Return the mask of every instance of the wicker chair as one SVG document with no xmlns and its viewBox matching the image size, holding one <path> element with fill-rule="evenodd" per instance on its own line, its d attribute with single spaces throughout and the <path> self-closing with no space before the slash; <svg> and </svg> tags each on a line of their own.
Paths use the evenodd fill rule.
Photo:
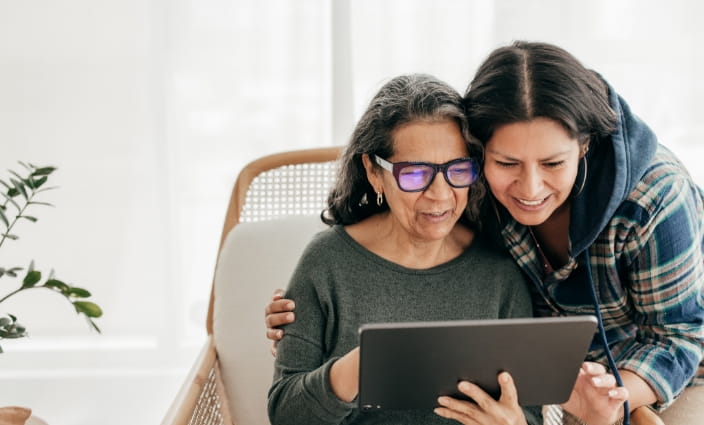
<svg viewBox="0 0 704 425">
<path fill-rule="evenodd" d="M 315 232 L 324 228 L 319 216 L 335 177 L 340 148 L 333 147 L 280 153 L 261 158 L 247 165 L 240 173 L 234 185 L 223 228 L 206 323 L 207 341 L 161 425 L 248 425 L 269 424 L 266 412 L 266 399 L 273 372 L 273 362 L 264 333 L 263 310 L 275 288 L 285 287 L 302 250 Z"/>
</svg>

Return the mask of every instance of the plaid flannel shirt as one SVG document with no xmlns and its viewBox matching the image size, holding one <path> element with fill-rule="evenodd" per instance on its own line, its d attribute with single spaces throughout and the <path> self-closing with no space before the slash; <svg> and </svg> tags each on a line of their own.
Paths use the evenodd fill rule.
<svg viewBox="0 0 704 425">
<path fill-rule="evenodd" d="M 630 370 L 646 380 L 658 395 L 658 409 L 666 408 L 687 385 L 704 384 L 703 346 L 704 342 L 704 195 L 674 156 L 660 146 L 648 170 L 589 248 L 590 266 L 608 340 L 617 365 L 621 369 Z M 580 262 L 585 257 L 573 252 L 567 265 L 545 276 L 536 243 L 526 227 L 510 219 L 502 230 L 504 242 L 519 265 L 532 282 L 536 315 L 594 314 L 587 284 L 586 269 Z M 605 353 L 596 336 L 587 359 L 606 364 Z"/>
</svg>

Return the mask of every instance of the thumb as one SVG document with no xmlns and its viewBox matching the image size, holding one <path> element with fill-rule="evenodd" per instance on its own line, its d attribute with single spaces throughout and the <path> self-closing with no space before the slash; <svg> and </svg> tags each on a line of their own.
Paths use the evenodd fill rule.
<svg viewBox="0 0 704 425">
<path fill-rule="evenodd" d="M 498 377 L 498 379 L 501 391 L 501 395 L 499 401 L 503 404 L 518 404 L 518 397 L 517 390 L 515 386 L 514 382 L 511 376 L 508 372 L 501 372 Z"/>
</svg>

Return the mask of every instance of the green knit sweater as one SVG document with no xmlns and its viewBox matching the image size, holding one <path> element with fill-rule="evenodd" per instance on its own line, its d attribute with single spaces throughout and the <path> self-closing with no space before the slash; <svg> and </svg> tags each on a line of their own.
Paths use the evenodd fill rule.
<svg viewBox="0 0 704 425">
<path fill-rule="evenodd" d="M 348 235 L 342 226 L 335 226 L 318 234 L 306 248 L 292 277 L 286 296 L 296 301 L 296 321 L 284 328 L 285 336 L 278 346 L 274 379 L 269 395 L 269 416 L 272 424 L 297 424 L 304 425 L 327 424 L 444 424 L 457 423 L 437 416 L 430 410 L 361 412 L 355 402 L 347 403 L 338 399 L 332 391 L 329 382 L 329 371 L 332 363 L 358 345 L 358 328 L 363 323 L 433 320 L 486 319 L 532 316 L 530 295 L 523 277 L 511 258 L 477 236 L 471 246 L 456 259 L 429 269 L 410 269 L 383 259 L 361 246 Z M 539 422 L 531 408 L 526 414 L 529 423 Z"/>
</svg>

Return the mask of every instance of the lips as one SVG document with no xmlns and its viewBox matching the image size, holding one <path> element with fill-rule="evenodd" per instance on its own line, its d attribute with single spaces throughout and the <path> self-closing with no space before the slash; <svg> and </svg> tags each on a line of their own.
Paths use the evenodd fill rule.
<svg viewBox="0 0 704 425">
<path fill-rule="evenodd" d="M 518 197 L 514 197 L 515 204 L 521 209 L 529 211 L 538 210 L 542 209 L 542 207 L 546 205 L 550 197 L 550 195 L 542 198 L 534 199 L 527 199 Z"/>
<path fill-rule="evenodd" d="M 432 221 L 437 221 L 442 220 L 449 216 L 450 212 L 449 210 L 444 210 L 446 211 L 423 212 L 422 214 L 428 219 Z"/>
<path fill-rule="evenodd" d="M 538 206 L 544 203 L 547 199 L 547 197 L 535 200 L 528 200 L 519 198 L 515 198 L 519 203 L 525 205 L 525 206 L 534 207 Z"/>
</svg>

